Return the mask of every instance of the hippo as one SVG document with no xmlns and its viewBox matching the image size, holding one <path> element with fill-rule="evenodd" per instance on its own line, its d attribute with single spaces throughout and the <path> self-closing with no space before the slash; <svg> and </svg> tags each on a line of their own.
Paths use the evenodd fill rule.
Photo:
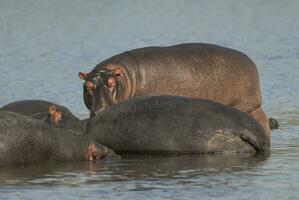
<svg viewBox="0 0 299 200">
<path fill-rule="evenodd" d="M 79 72 L 79 77 L 84 80 L 83 87 L 83 94 L 85 105 L 90 111 L 90 116 L 93 117 L 109 106 L 134 97 L 145 96 L 174 95 L 182 96 L 199 99 L 206 99 L 226 105 L 247 113 L 254 117 L 261 125 L 269 136 L 270 134 L 268 118 L 262 108 L 262 99 L 260 90 L 259 77 L 256 65 L 253 62 L 247 55 L 239 51 L 217 45 L 202 43 L 187 43 L 171 46 L 161 47 L 157 46 L 141 48 L 123 52 L 99 63 L 88 73 Z"/>
<path fill-rule="evenodd" d="M 178 96 L 167 96 L 155 96 L 137 97 L 115 104 L 104 110 L 98 115 L 88 120 L 83 123 L 84 134 L 91 139 L 106 146 L 121 155 L 152 155 L 175 154 L 196 154 L 219 153 L 227 154 L 234 153 L 256 153 L 269 152 L 270 143 L 269 138 L 264 130 L 256 120 L 249 115 L 234 108 L 208 100 L 195 99 Z"/>
<path fill-rule="evenodd" d="M 10 103 L 0 108 L 0 111 L 9 111 L 18 113 L 23 114 L 42 121 L 52 126 L 65 129 L 74 133 L 78 134 L 82 134 L 81 123 L 79 119 L 74 115 L 72 113 L 69 109 L 61 105 L 52 102 L 41 100 L 21 100 L 23 101 L 18 101 Z"/>
<path fill-rule="evenodd" d="M 6 111 L 0 111 L 0 166 L 23 165 L 30 165 L 53 161 L 67 161 L 90 160 L 95 160 L 110 156 L 115 156 L 114 152 L 106 147 L 97 143 L 90 142 L 86 136 L 75 134 L 60 128 L 56 128 L 31 117 L 17 113 Z"/>
<path fill-rule="evenodd" d="M 47 123 L 57 125 L 58 123 L 62 123 L 80 120 L 75 116 L 73 115 L 69 109 L 63 106 L 48 101 L 40 100 L 21 100 L 23 101 L 18 101 L 10 103 L 0 108 L 0 111 L 9 111 L 18 113 L 32 117 L 36 119 L 38 119 Z"/>
</svg>

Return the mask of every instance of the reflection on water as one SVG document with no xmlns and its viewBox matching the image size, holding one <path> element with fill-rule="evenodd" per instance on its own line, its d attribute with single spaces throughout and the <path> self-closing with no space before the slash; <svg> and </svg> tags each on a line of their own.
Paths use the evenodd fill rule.
<svg viewBox="0 0 299 200">
<path fill-rule="evenodd" d="M 84 162 L 62 163 L 32 167 L 17 167 L 3 168 L 0 179 L 0 192 L 23 196 L 34 193 L 43 194 L 37 190 L 41 190 L 46 193 L 63 187 L 67 192 L 75 188 L 87 192 L 90 196 L 97 195 L 113 199 L 124 192 L 139 197 L 138 192 L 142 192 L 149 197 L 152 196 L 147 192 L 156 192 L 163 193 L 169 190 L 169 195 L 173 196 L 172 190 L 185 191 L 201 190 L 206 194 L 212 187 L 225 188 L 232 191 L 241 185 L 244 187 L 252 187 L 252 184 L 256 184 L 256 178 L 262 175 L 271 177 L 275 174 L 269 173 L 263 173 L 261 169 L 267 161 L 267 157 L 263 156 L 237 156 L 209 155 L 203 155 L 201 156 L 158 157 L 142 157 L 125 159 L 109 160 L 105 160 L 94 162 Z M 57 193 L 49 195 L 53 198 L 59 197 Z"/>
<path fill-rule="evenodd" d="M 281 127 L 273 132 L 271 140 L 271 156 L 267 158 L 263 157 L 224 157 L 220 155 L 208 156 L 190 156 L 150 158 L 136 158 L 101 161 L 93 164 L 84 162 L 49 164 L 32 167 L 0 168 L 0 199 L 93 199 L 97 197 L 103 199 L 241 199 L 251 199 L 253 195 L 257 199 L 299 199 L 299 81 L 299 17 L 298 13 L 299 1 L 294 0 L 284 1 L 273 0 L 265 1 L 244 1 L 232 0 L 198 1 L 162 0 L 144 1 L 126 0 L 122 1 L 98 0 L 83 1 L 79 0 L 26 1 L 2 0 L 0 4 L 0 95 L 0 106 L 13 101 L 24 99 L 44 99 L 67 106 L 80 118 L 88 117 L 88 112 L 84 105 L 82 95 L 82 83 L 77 76 L 79 71 L 89 71 L 96 63 L 117 53 L 134 48 L 153 45 L 168 45 L 186 42 L 206 42 L 219 44 L 241 50 L 250 56 L 257 65 L 260 77 L 264 108 L 268 115 L 278 119 Z"/>
<path fill-rule="evenodd" d="M 250 155 L 242 156 L 236 155 L 232 156 L 216 155 L 206 155 L 196 156 L 162 157 L 139 157 L 111 160 L 104 160 L 93 162 L 52 163 L 48 165 L 29 167 L 13 167 L 1 168 L 6 173 L 1 173 L 0 182 L 1 185 L 9 184 L 16 185 L 32 185 L 36 184 L 41 185 L 64 185 L 79 186 L 84 183 L 87 184 L 94 184 L 104 182 L 109 182 L 144 179 L 153 180 L 160 179 L 195 178 L 199 176 L 204 176 L 224 174 L 230 174 L 239 171 L 247 170 L 247 173 L 259 173 L 252 169 L 263 164 L 267 160 L 267 156 L 256 156 Z"/>
</svg>

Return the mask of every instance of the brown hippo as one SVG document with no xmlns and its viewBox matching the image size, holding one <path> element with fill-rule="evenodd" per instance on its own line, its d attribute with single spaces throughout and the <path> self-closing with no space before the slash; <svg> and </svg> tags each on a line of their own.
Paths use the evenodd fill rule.
<svg viewBox="0 0 299 200">
<path fill-rule="evenodd" d="M 92 116 L 96 115 L 108 106 L 133 97 L 142 96 L 176 95 L 200 99 L 206 99 L 224 104 L 230 106 L 247 113 L 254 117 L 262 126 L 266 131 L 268 135 L 270 134 L 268 118 L 262 108 L 262 99 L 260 89 L 258 72 L 256 66 L 250 58 L 241 52 L 232 49 L 210 44 L 198 43 L 191 43 L 165 47 L 149 47 L 141 48 L 125 52 L 112 57 L 100 63 L 88 74 L 80 72 L 79 77 L 85 80 L 83 85 L 84 101 Z"/>
</svg>

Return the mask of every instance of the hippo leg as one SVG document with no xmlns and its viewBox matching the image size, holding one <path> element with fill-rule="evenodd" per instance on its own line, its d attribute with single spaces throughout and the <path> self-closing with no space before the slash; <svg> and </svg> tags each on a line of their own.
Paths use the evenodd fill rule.
<svg viewBox="0 0 299 200">
<path fill-rule="evenodd" d="M 268 136 L 270 137 L 270 130 L 269 121 L 266 114 L 260 105 L 257 106 L 255 103 L 239 104 L 239 102 L 232 104 L 229 106 L 233 107 L 238 110 L 245 112 L 251 116 L 256 119 L 263 128 Z"/>
<path fill-rule="evenodd" d="M 270 132 L 269 121 L 266 114 L 263 110 L 261 106 L 251 112 L 249 114 L 257 120 L 264 129 L 268 136 L 270 137 Z"/>
</svg>

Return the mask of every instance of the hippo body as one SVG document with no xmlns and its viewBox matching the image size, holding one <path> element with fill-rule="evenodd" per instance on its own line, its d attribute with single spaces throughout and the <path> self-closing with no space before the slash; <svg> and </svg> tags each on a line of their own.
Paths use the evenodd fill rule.
<svg viewBox="0 0 299 200">
<path fill-rule="evenodd" d="M 263 129 L 258 122 L 247 114 L 230 107 L 214 102 L 207 100 L 192 99 L 184 97 L 174 96 L 153 96 L 151 97 L 137 97 L 114 105 L 97 116 L 88 120 L 84 124 L 84 132 L 92 139 L 112 149 L 119 154 L 185 154 L 208 153 L 245 153 L 266 152 L 269 148 L 269 139 Z"/>
<path fill-rule="evenodd" d="M 60 123 L 64 123 L 72 121 L 76 121 L 80 119 L 73 115 L 69 109 L 63 106 L 50 102 L 42 100 L 21 100 L 23 101 L 18 101 L 7 104 L 0 108 L 0 111 L 7 111 L 14 112 L 28 116 L 32 117 L 36 119 L 44 121 L 48 123 L 50 123 L 47 118 L 49 114 L 49 107 L 53 106 L 54 105 L 58 110 L 62 112 L 62 117 L 60 121 Z"/>
<path fill-rule="evenodd" d="M 147 47 L 124 52 L 108 59 L 100 63 L 88 74 L 81 73 L 79 77 L 86 81 L 83 85 L 84 91 L 84 102 L 91 112 L 91 116 L 96 115 L 106 107 L 111 105 L 133 97 L 143 96 L 176 95 L 199 99 L 206 99 L 230 106 L 249 114 L 255 118 L 269 134 L 269 125 L 267 117 L 261 106 L 262 100 L 260 89 L 258 72 L 256 66 L 249 57 L 239 51 L 211 44 L 197 43 L 191 43 L 165 47 Z"/>
<path fill-rule="evenodd" d="M 40 121 L 24 115 L 12 112 L 0 111 L 0 166 L 21 165 L 26 165 L 37 164 L 52 161 L 72 161 L 85 160 L 89 145 L 89 140 L 83 135 L 72 134 L 72 133 L 63 129 L 56 128 Z M 102 145 L 97 144 L 97 149 L 99 150 L 99 154 L 103 157 L 109 155 L 114 155 L 113 152 Z"/>
<path fill-rule="evenodd" d="M 23 101 L 18 101 L 10 103 L 0 108 L 0 111 L 7 111 L 14 112 L 28 116 L 46 123 L 46 124 L 67 130 L 77 134 L 82 134 L 81 125 L 81 123 L 79 119 L 74 115 L 72 113 L 69 109 L 64 106 L 60 105 L 50 102 L 42 100 L 21 100 Z M 56 110 L 60 113 L 61 117 L 58 122 L 53 122 L 48 109 L 54 105 Z"/>
</svg>

